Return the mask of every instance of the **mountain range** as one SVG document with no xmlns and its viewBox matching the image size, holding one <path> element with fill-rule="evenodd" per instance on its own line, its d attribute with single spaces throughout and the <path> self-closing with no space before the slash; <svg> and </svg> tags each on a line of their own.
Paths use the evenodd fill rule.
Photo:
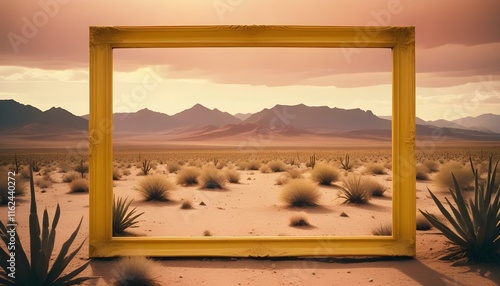
<svg viewBox="0 0 500 286">
<path fill-rule="evenodd" d="M 209 109 L 198 103 L 192 107 L 176 114 L 170 115 L 145 109 L 129 113 L 113 113 L 114 137 L 115 143 L 139 142 L 146 134 L 149 139 L 160 142 L 169 141 L 199 141 L 204 142 L 226 140 L 237 142 L 253 136 L 273 136 L 273 140 L 287 142 L 311 137 L 329 142 L 333 137 L 390 142 L 391 130 L 391 117 L 378 117 L 368 110 L 332 108 L 324 106 L 289 105 L 277 105 L 252 114 L 238 114 L 234 115 L 215 109 Z M 29 145 L 30 140 L 44 140 L 48 142 L 66 139 L 71 140 L 85 140 L 88 123 L 88 116 L 77 116 L 61 108 L 52 108 L 46 111 L 42 111 L 32 106 L 19 103 L 14 100 L 0 100 L 0 131 L 5 142 L 0 144 L 6 147 Z M 467 117 L 451 121 L 443 120 L 427 121 L 417 118 L 417 140 L 430 139 L 438 133 L 450 140 L 500 142 L 500 115 L 484 114 L 476 117 Z"/>
</svg>

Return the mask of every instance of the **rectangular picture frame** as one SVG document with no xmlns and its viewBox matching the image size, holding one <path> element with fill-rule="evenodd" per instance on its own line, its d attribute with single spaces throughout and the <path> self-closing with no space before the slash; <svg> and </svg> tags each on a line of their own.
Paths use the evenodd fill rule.
<svg viewBox="0 0 500 286">
<path fill-rule="evenodd" d="M 348 256 L 416 256 L 416 229 L 415 124 L 415 27 L 323 26 L 283 26 L 251 25 L 246 26 L 114 26 L 90 27 L 90 77 L 89 158 L 90 191 L 89 198 L 89 257 L 96 258 L 123 256 L 175 257 L 247 257 Z M 313 48 L 342 48 L 346 56 L 361 48 L 392 48 L 392 167 L 393 175 L 392 236 L 375 236 L 241 237 L 112 237 L 113 184 L 112 180 L 113 162 L 113 124 L 112 120 L 113 106 L 113 49 L 130 48 L 189 48 L 194 47 L 290 47 Z"/>
</svg>

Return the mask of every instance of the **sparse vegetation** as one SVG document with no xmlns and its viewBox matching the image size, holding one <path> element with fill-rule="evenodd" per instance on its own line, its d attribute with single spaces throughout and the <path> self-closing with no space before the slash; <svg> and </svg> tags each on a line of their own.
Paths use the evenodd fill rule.
<svg viewBox="0 0 500 286">
<path fill-rule="evenodd" d="M 333 182 L 337 181 L 339 179 L 340 171 L 334 167 L 330 165 L 326 164 L 317 164 L 313 170 L 311 172 L 311 179 L 316 182 L 317 182 L 322 185 L 329 185 Z"/>
<path fill-rule="evenodd" d="M 192 202 L 189 200 L 184 200 L 186 201 L 182 201 L 184 202 L 182 203 L 180 208 L 183 209 L 193 209 Z"/>
<path fill-rule="evenodd" d="M 320 194 L 318 190 L 316 185 L 310 181 L 306 179 L 293 179 L 288 182 L 283 188 L 281 194 L 281 198 L 288 206 L 295 207 L 309 207 L 317 205 L 320 197 Z"/>
<path fill-rule="evenodd" d="M 432 228 L 432 224 L 421 214 L 419 213 L 416 217 L 416 229 L 419 230 L 424 231 L 429 230 Z"/>
<path fill-rule="evenodd" d="M 0 205 L 4 205 L 8 204 L 10 195 L 9 194 L 9 188 L 8 177 L 7 172 L 2 170 L 1 172 L 0 170 Z M 15 197 L 20 196 L 24 196 L 25 194 L 25 184 L 23 180 L 19 175 L 15 176 L 15 180 L 14 191 Z"/>
<path fill-rule="evenodd" d="M 38 178 L 36 181 L 36 185 L 40 187 L 41 188 L 48 188 L 52 186 L 52 181 L 44 178 Z"/>
<path fill-rule="evenodd" d="M 365 173 L 373 174 L 376 175 L 380 175 L 387 174 L 387 173 L 383 165 L 375 163 L 370 163 L 366 165 L 365 169 Z"/>
<path fill-rule="evenodd" d="M 298 214 L 290 217 L 290 221 L 289 225 L 293 227 L 299 227 L 310 226 L 309 220 L 307 218 L 305 214 Z"/>
<path fill-rule="evenodd" d="M 138 190 L 143 197 L 144 201 L 169 201 L 169 192 L 175 188 L 174 184 L 165 176 L 160 174 L 155 174 L 153 175 L 144 177 L 139 183 Z"/>
<path fill-rule="evenodd" d="M 493 158 L 490 156 L 488 171 L 486 180 L 480 184 L 479 174 L 470 158 L 470 164 L 474 181 L 474 196 L 470 198 L 468 204 L 462 194 L 461 186 L 454 173 L 451 175 L 454 185 L 454 189 L 449 189 L 454 205 L 447 199 L 448 206 L 452 212 L 448 211 L 437 197 L 429 190 L 430 195 L 442 214 L 446 219 L 449 224 L 445 224 L 434 215 L 426 211 L 419 210 L 422 214 L 431 224 L 442 232 L 444 236 L 450 240 L 453 245 L 449 250 L 449 253 L 441 259 L 455 260 L 459 263 L 464 263 L 470 260 L 500 262 L 500 190 L 494 186 L 498 162 L 493 166 Z"/>
<path fill-rule="evenodd" d="M 392 236 L 392 223 L 381 223 L 373 228 L 372 230 L 372 234 L 378 236 Z"/>
<path fill-rule="evenodd" d="M 205 167 L 202 171 L 202 172 L 199 178 L 199 182 L 202 188 L 215 189 L 221 189 L 225 188 L 226 178 L 223 173 L 219 170 L 213 167 Z"/>
<path fill-rule="evenodd" d="M 74 171 L 67 172 L 69 173 L 64 174 L 62 178 L 63 182 L 68 183 L 72 182 L 74 180 L 81 178 L 81 175 L 78 173 Z"/>
<path fill-rule="evenodd" d="M 350 158 L 348 154 L 346 154 L 345 156 L 345 160 L 344 158 L 339 158 L 342 169 L 345 169 L 343 170 L 347 171 L 351 170 L 353 166 L 350 162 Z"/>
<path fill-rule="evenodd" d="M 168 163 L 167 165 L 167 169 L 169 173 L 175 173 L 181 169 L 181 167 L 178 163 L 172 162 L 173 163 Z"/>
<path fill-rule="evenodd" d="M 119 197 L 114 199 L 113 208 L 113 236 L 123 236 L 128 228 L 136 228 L 138 223 L 137 218 L 141 216 L 144 212 L 136 214 L 136 207 L 130 210 L 129 211 L 130 205 L 134 200 L 127 201 L 127 198 L 123 199 Z"/>
<path fill-rule="evenodd" d="M 372 197 L 383 197 L 385 192 L 386 192 L 387 188 L 383 185 L 377 181 L 369 179 L 371 182 L 370 186 L 369 187 L 371 194 Z"/>
<path fill-rule="evenodd" d="M 286 165 L 282 161 L 276 160 L 275 160 L 268 162 L 267 165 L 273 173 L 274 172 L 281 172 L 286 171 Z"/>
<path fill-rule="evenodd" d="M 227 180 L 231 183 L 239 183 L 240 177 L 240 173 L 236 170 L 230 169 L 226 169 L 224 173 L 225 173 Z"/>
<path fill-rule="evenodd" d="M 75 167 L 75 171 L 77 171 L 81 176 L 81 178 L 84 178 L 86 173 L 88 173 L 89 168 L 88 164 L 85 163 L 83 159 L 82 159 L 79 164 Z"/>
<path fill-rule="evenodd" d="M 199 169 L 195 167 L 182 167 L 178 173 L 177 176 L 177 183 L 181 185 L 191 185 L 198 184 L 198 177 L 199 177 L 201 173 L 200 169 Z"/>
<path fill-rule="evenodd" d="M 46 209 L 43 214 L 42 226 L 38 216 L 33 176 L 32 169 L 30 169 L 30 191 L 31 195 L 29 228 L 30 230 L 30 249 L 31 261 L 28 260 L 28 256 L 16 232 L 14 231 L 16 256 L 15 269 L 15 279 L 7 274 L 12 272 L 8 269 L 11 265 L 7 258 L 11 255 L 4 248 L 0 248 L 0 256 L 5 259 L 0 259 L 0 266 L 3 270 L 0 274 L 0 282 L 4 285 L 72 285 L 79 284 L 87 280 L 92 279 L 92 277 L 81 277 L 75 278 L 88 266 L 90 260 L 69 273 L 62 275 L 65 270 L 71 261 L 79 251 L 83 245 L 85 240 L 74 250 L 68 254 L 69 249 L 76 237 L 81 225 L 83 217 L 74 231 L 63 245 L 59 253 L 54 261 L 52 255 L 55 242 L 56 229 L 60 215 L 60 207 L 57 203 L 56 211 L 51 225 L 49 229 L 49 217 Z M 10 235 L 2 221 L 0 221 L 0 237 L 7 248 L 10 244 Z M 49 263 L 53 260 L 51 267 L 49 268 Z"/>
<path fill-rule="evenodd" d="M 421 164 L 417 164 L 416 167 L 416 179 L 419 180 L 428 180 L 430 179 L 429 174 L 429 170 L 425 165 Z"/>
<path fill-rule="evenodd" d="M 119 169 L 115 167 L 114 169 L 113 167 L 112 178 L 114 180 L 118 180 L 120 179 L 122 175 Z"/>
<path fill-rule="evenodd" d="M 433 173 L 438 171 L 439 169 L 439 165 L 435 161 L 427 159 L 428 160 L 424 160 L 422 164 L 429 170 L 429 172 Z"/>
<path fill-rule="evenodd" d="M 370 200 L 371 196 L 371 188 L 372 184 L 370 180 L 360 175 L 356 174 L 349 174 L 343 181 L 344 187 L 340 189 L 338 196 L 346 200 L 342 203 L 362 204 L 366 203 Z"/>
<path fill-rule="evenodd" d="M 151 162 L 146 159 L 142 162 L 141 167 L 141 174 L 145 176 L 148 175 L 148 174 L 152 167 Z"/>
<path fill-rule="evenodd" d="M 436 182 L 442 186 L 448 188 L 454 188 L 454 181 L 451 175 L 452 172 L 459 186 L 463 190 L 471 189 L 470 188 L 474 181 L 474 176 L 471 172 L 470 168 L 461 164 L 457 162 L 449 162 L 441 167 L 440 170 L 435 177 Z"/>
<path fill-rule="evenodd" d="M 160 284 L 154 276 L 154 270 L 156 266 L 153 261 L 144 257 L 125 257 L 120 260 L 116 266 L 115 271 L 113 272 L 115 280 L 114 285 L 117 286 L 132 286 L 136 285 L 147 286 L 159 286 Z"/>
<path fill-rule="evenodd" d="M 82 178 L 78 178 L 80 179 L 73 180 L 70 184 L 70 193 L 85 193 L 89 192 L 89 185 L 87 180 Z"/>
</svg>

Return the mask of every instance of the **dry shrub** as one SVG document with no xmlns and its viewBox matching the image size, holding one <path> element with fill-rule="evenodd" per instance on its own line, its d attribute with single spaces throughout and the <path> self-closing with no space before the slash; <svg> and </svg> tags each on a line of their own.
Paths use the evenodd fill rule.
<svg viewBox="0 0 500 286">
<path fill-rule="evenodd" d="M 185 200 L 181 205 L 181 207 L 179 208 L 184 209 L 193 209 L 192 202 L 189 200 Z"/>
<path fill-rule="evenodd" d="M 115 167 L 114 169 L 113 167 L 112 178 L 114 180 L 118 180 L 120 179 L 122 175 L 119 169 Z"/>
<path fill-rule="evenodd" d="M 297 214 L 290 217 L 290 221 L 289 225 L 293 227 L 298 227 L 311 226 L 307 217 L 304 213 L 300 213 L 302 214 Z"/>
<path fill-rule="evenodd" d="M 277 185 L 282 185 L 287 184 L 290 180 L 291 178 L 289 174 L 288 173 L 286 174 L 282 174 L 278 177 L 276 178 L 275 183 Z"/>
<path fill-rule="evenodd" d="M 144 177 L 139 183 L 138 190 L 143 197 L 145 201 L 168 201 L 169 197 L 169 191 L 174 190 L 175 186 L 166 176 L 159 174 L 155 174 L 153 175 Z"/>
<path fill-rule="evenodd" d="M 376 180 L 368 179 L 370 181 L 370 185 L 369 187 L 371 194 L 372 197 L 383 197 L 383 196 L 387 189 L 384 185 L 377 181 Z"/>
<path fill-rule="evenodd" d="M 40 187 L 41 188 L 50 188 L 52 185 L 52 181 L 44 178 L 38 178 L 36 181 L 36 185 Z"/>
<path fill-rule="evenodd" d="M 427 159 L 425 160 L 424 160 L 422 164 L 429 170 L 429 172 L 433 173 L 438 171 L 439 169 L 439 164 L 432 160 Z"/>
<path fill-rule="evenodd" d="M 365 173 L 380 175 L 387 174 L 386 170 L 385 170 L 384 166 L 381 165 L 376 163 L 368 163 L 365 169 Z"/>
<path fill-rule="evenodd" d="M 281 195 L 281 200 L 291 207 L 303 207 L 316 206 L 320 197 L 320 193 L 318 190 L 316 185 L 310 181 L 306 179 L 293 179 L 288 182 L 283 188 Z"/>
<path fill-rule="evenodd" d="M 424 165 L 419 163 L 419 164 L 416 165 L 416 179 L 419 180 L 428 180 L 430 179 L 429 174 L 429 169 Z"/>
<path fill-rule="evenodd" d="M 180 165 L 177 163 L 175 163 L 171 162 L 173 163 L 168 163 L 167 165 L 167 169 L 169 173 L 176 173 L 179 169 L 180 171 Z"/>
<path fill-rule="evenodd" d="M 201 173 L 200 169 L 199 169 L 195 167 L 183 167 L 178 171 L 177 178 L 177 184 L 184 185 L 190 185 L 197 184 L 198 182 L 198 177 L 199 177 Z"/>
<path fill-rule="evenodd" d="M 436 182 L 440 184 L 441 186 L 449 188 L 454 188 L 453 180 L 451 174 L 453 173 L 461 189 L 469 189 L 474 180 L 474 177 L 471 171 L 470 167 L 461 164 L 457 162 L 449 162 L 441 167 L 440 170 L 435 177 Z"/>
<path fill-rule="evenodd" d="M 230 169 L 228 169 L 224 171 L 226 178 L 230 183 L 239 183 L 240 177 L 240 173 L 236 170 Z"/>
<path fill-rule="evenodd" d="M 272 171 L 268 165 L 267 164 L 263 164 L 259 169 L 260 172 L 263 173 L 270 173 Z"/>
<path fill-rule="evenodd" d="M 283 162 L 278 160 L 275 160 L 268 162 L 267 165 L 273 173 L 274 172 L 282 172 L 286 170 L 286 164 Z"/>
<path fill-rule="evenodd" d="M 312 180 L 317 182 L 322 185 L 329 185 L 333 182 L 339 180 L 340 175 L 340 171 L 336 168 L 330 165 L 326 164 L 323 164 L 319 163 L 321 164 L 317 164 L 311 172 L 311 178 Z"/>
<path fill-rule="evenodd" d="M 378 236 L 392 236 L 392 223 L 388 222 L 386 223 L 382 223 L 378 225 L 372 229 L 372 234 Z"/>
<path fill-rule="evenodd" d="M 287 174 L 290 178 L 295 179 L 302 178 L 302 171 L 300 169 L 296 168 L 289 168 L 291 169 L 287 170 Z"/>
<path fill-rule="evenodd" d="M 89 187 L 87 179 L 79 178 L 74 180 L 69 184 L 70 188 L 70 193 L 85 193 L 89 191 Z"/>
<path fill-rule="evenodd" d="M 15 197 L 20 196 L 24 196 L 25 194 L 25 188 L 26 184 L 24 180 L 22 179 L 20 175 L 14 176 L 15 180 L 14 193 L 16 195 L 13 197 L 9 194 L 9 183 L 8 175 L 7 171 L 1 169 L 0 174 L 0 204 L 4 205 L 8 203 L 10 201 L 9 198 L 10 197 L 14 198 Z M 10 186 L 14 186 L 11 182 Z"/>
<path fill-rule="evenodd" d="M 70 171 L 70 172 L 65 173 L 62 178 L 63 182 L 66 183 L 70 183 L 74 180 L 81 178 L 81 176 L 78 172 L 74 171 Z"/>
<path fill-rule="evenodd" d="M 346 200 L 342 203 L 347 203 L 362 204 L 366 203 L 370 200 L 371 196 L 372 180 L 357 174 L 350 173 L 345 179 L 344 177 L 343 183 L 344 187 L 340 189 L 338 196 Z"/>
<path fill-rule="evenodd" d="M 130 286 L 134 285 L 149 286 L 159 286 L 160 284 L 154 276 L 154 272 L 153 271 L 156 266 L 154 262 L 144 257 L 124 257 L 118 262 L 116 266 L 112 272 L 114 276 L 115 280 L 114 285 L 119 286 Z"/>
<path fill-rule="evenodd" d="M 419 213 L 416 217 L 416 229 L 419 230 L 426 231 L 424 230 L 429 230 L 432 228 L 432 224 L 421 214 Z"/>
<path fill-rule="evenodd" d="M 226 176 L 219 170 L 213 167 L 204 167 L 199 178 L 199 182 L 202 188 L 215 189 L 223 189 L 225 185 L 226 181 Z"/>
<path fill-rule="evenodd" d="M 250 170 L 259 170 L 259 167 L 260 169 L 262 163 L 260 162 L 262 161 L 255 160 L 251 160 L 248 162 L 247 169 Z"/>
<path fill-rule="evenodd" d="M 124 176 L 128 176 L 132 173 L 131 172 L 128 168 L 124 168 L 123 170 L 122 168 L 122 173 Z"/>
</svg>

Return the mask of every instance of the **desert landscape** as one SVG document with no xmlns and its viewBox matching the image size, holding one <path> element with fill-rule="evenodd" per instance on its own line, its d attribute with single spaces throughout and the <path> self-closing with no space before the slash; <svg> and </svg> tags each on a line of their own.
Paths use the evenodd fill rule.
<svg viewBox="0 0 500 286">
<path fill-rule="evenodd" d="M 225 236 L 242 237 L 265 236 L 352 236 L 391 235 L 392 207 L 392 160 L 390 136 L 390 118 L 380 118 L 367 111 L 319 107 L 278 105 L 255 114 L 235 116 L 197 104 L 190 109 L 173 116 L 142 110 L 135 113 L 114 115 L 113 191 L 116 209 L 121 207 L 125 214 L 133 210 L 131 217 L 113 225 L 114 236 Z M 259 283 L 278 285 L 329 285 L 333 283 L 433 285 L 497 285 L 500 281 L 494 264 L 471 264 L 452 268 L 449 262 L 439 260 L 449 246 L 446 238 L 418 212 L 417 217 L 417 259 L 407 259 L 366 257 L 281 259 L 211 259 L 93 260 L 80 276 L 99 276 L 83 285 L 104 285 L 115 284 L 134 273 L 151 277 L 160 285 L 172 284 L 187 285 L 197 284 L 253 285 Z M 33 121 L 1 131 L 6 139 L 0 157 L 3 179 L 9 171 L 15 171 L 17 176 L 16 214 L 17 230 L 23 245 L 29 245 L 29 173 L 28 164 L 34 164 L 33 176 L 39 212 L 45 207 L 51 216 L 59 203 L 62 214 L 54 249 L 59 249 L 72 232 L 79 219 L 84 218 L 73 245 L 84 243 L 68 270 L 88 261 L 88 246 L 85 240 L 88 234 L 88 158 L 82 142 L 86 142 L 83 127 L 87 116 L 77 117 L 61 109 L 51 109 L 44 112 L 33 111 Z M 469 157 L 485 179 L 490 155 L 494 161 L 500 159 L 498 133 L 476 126 L 471 128 L 451 123 L 445 127 L 419 123 L 417 127 L 418 136 L 417 151 L 417 208 L 444 218 L 427 190 L 431 190 L 442 201 L 449 196 L 448 188 L 452 188 L 451 172 L 456 175 L 465 196 L 471 197 L 474 177 L 469 166 Z M 325 120 L 331 120 L 335 116 L 366 119 L 347 121 L 351 124 L 321 125 Z M 31 107 L 12 101 L 1 101 L 4 110 L 24 110 Z M 276 120 L 278 112 L 290 115 L 286 122 Z M 7 204 L 1 204 L 0 211 L 7 215 Z M 436 139 L 436 129 L 445 134 Z M 1 200 L 7 202 L 5 193 Z"/>
</svg>

